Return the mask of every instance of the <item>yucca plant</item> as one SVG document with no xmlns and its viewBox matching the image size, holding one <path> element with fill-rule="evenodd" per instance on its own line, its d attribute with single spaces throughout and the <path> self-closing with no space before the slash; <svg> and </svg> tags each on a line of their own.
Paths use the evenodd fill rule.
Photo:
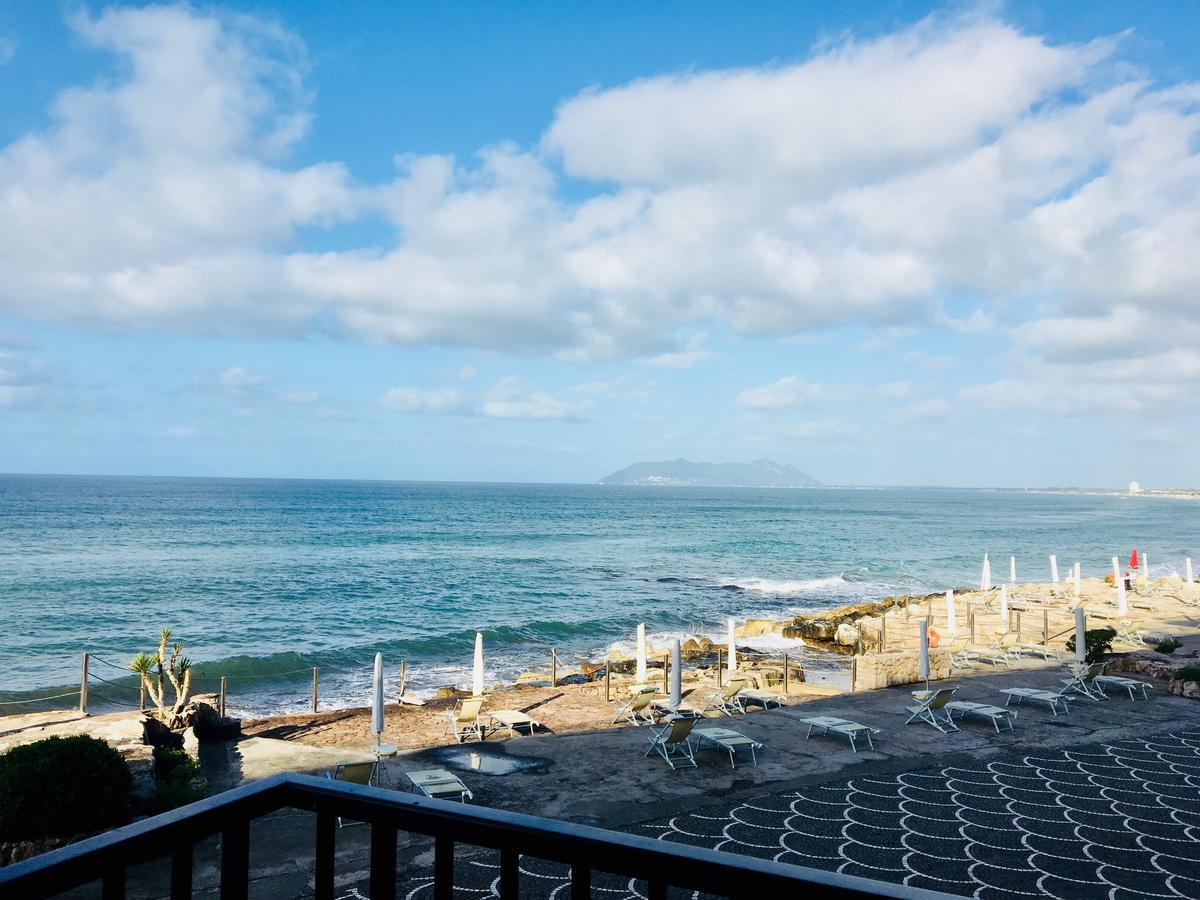
<svg viewBox="0 0 1200 900">
<path fill-rule="evenodd" d="M 168 658 L 168 647 L 171 637 L 170 629 L 163 629 L 158 650 L 153 653 L 139 653 L 130 663 L 130 670 L 139 676 L 146 691 L 157 707 L 161 720 L 171 728 L 181 727 L 183 710 L 190 698 L 191 680 L 191 661 L 182 655 L 184 645 L 179 642 L 172 644 Z M 169 681 L 174 693 L 174 701 L 169 709 L 166 704 L 166 686 Z"/>
</svg>

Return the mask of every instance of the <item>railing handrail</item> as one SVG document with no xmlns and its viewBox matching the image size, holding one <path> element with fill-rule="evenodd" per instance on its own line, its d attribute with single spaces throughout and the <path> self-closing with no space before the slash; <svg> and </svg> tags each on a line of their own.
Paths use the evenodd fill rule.
<svg viewBox="0 0 1200 900">
<path fill-rule="evenodd" d="M 821 888 L 824 896 L 878 896 L 904 898 L 937 898 L 945 895 L 896 884 L 724 852 L 528 815 L 289 773 L 277 775 L 0 869 L 0 896 L 30 896 L 59 892 L 105 877 L 106 873 L 177 852 L 180 848 L 282 808 L 309 810 L 325 816 L 338 815 L 391 828 L 475 846 L 514 850 L 520 854 L 612 874 L 667 883 L 671 886 L 730 896 L 772 896 L 805 882 Z"/>
</svg>

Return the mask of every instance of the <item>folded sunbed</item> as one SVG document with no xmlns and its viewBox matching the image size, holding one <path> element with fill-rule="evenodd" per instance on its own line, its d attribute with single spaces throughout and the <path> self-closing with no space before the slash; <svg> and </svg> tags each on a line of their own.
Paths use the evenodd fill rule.
<svg viewBox="0 0 1200 900">
<path fill-rule="evenodd" d="M 864 735 L 868 742 L 868 748 L 873 749 L 872 735 L 881 733 L 880 729 L 836 717 L 818 716 L 799 719 L 802 724 L 809 724 L 809 729 L 805 739 L 811 739 L 814 729 L 820 729 L 818 736 L 830 733 L 834 733 L 846 736 L 853 751 L 857 752 L 856 738 Z"/>
<path fill-rule="evenodd" d="M 697 729 L 693 732 L 699 737 L 701 747 L 708 743 L 718 749 L 726 751 L 729 755 L 731 768 L 735 768 L 735 751 L 739 749 L 747 749 L 751 752 L 753 765 L 757 766 L 756 750 L 762 748 L 763 744 L 735 731 L 723 728 L 715 727 L 711 728 Z"/>
<path fill-rule="evenodd" d="M 1032 688 L 1009 688 L 1001 691 L 1007 695 L 1006 707 L 1015 699 L 1018 706 L 1024 701 L 1028 700 L 1047 703 L 1055 717 L 1059 714 L 1060 707 L 1064 713 L 1069 713 L 1068 697 L 1061 693 Z"/>
<path fill-rule="evenodd" d="M 435 799 L 455 797 L 464 802 L 468 799 L 473 799 L 473 794 L 459 778 L 446 770 L 442 769 L 413 771 L 405 773 L 416 791 Z"/>
<path fill-rule="evenodd" d="M 507 728 L 511 736 L 515 735 L 519 729 L 525 728 L 531 736 L 535 729 L 541 727 L 541 723 L 521 711 L 515 710 L 497 710 L 487 712 L 486 715 L 496 728 Z"/>
<path fill-rule="evenodd" d="M 1094 684 L 1102 691 L 1108 687 L 1116 687 L 1126 689 L 1132 701 L 1137 699 L 1136 693 L 1140 691 L 1142 699 L 1149 700 L 1148 692 L 1152 685 L 1146 682 L 1121 676 L 1103 675 L 1097 675 L 1094 679 Z"/>
<path fill-rule="evenodd" d="M 957 713 L 960 720 L 968 715 L 988 719 L 993 725 L 998 734 L 1001 730 L 1000 726 L 1003 722 L 1011 732 L 1017 714 L 1015 710 L 1005 707 L 998 707 L 993 705 L 968 701 L 953 701 L 946 704 L 946 708 L 952 717 Z"/>
<path fill-rule="evenodd" d="M 744 706 L 748 703 L 760 705 L 765 709 L 769 709 L 772 704 L 779 708 L 788 701 L 787 695 L 777 691 L 761 689 L 742 689 L 738 695 Z"/>
</svg>

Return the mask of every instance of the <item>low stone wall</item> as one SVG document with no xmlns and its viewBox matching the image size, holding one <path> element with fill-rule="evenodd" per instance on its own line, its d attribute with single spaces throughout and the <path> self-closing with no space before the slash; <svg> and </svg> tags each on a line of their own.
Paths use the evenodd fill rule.
<svg viewBox="0 0 1200 900">
<path fill-rule="evenodd" d="M 890 651 L 892 652 L 866 654 L 855 657 L 852 691 L 872 690 L 893 685 L 912 684 L 925 681 L 919 674 L 919 655 L 912 651 Z M 930 680 L 951 678 L 950 651 L 934 649 L 930 651 Z"/>
<path fill-rule="evenodd" d="M 1141 676 L 1166 681 L 1170 693 L 1177 696 L 1200 699 L 1200 682 L 1179 680 L 1174 677 L 1177 670 L 1186 666 L 1197 666 L 1196 658 L 1183 657 L 1172 659 L 1160 654 L 1150 656 L 1141 654 L 1122 654 L 1110 657 L 1106 661 L 1106 672 L 1111 674 L 1122 673 Z"/>
</svg>

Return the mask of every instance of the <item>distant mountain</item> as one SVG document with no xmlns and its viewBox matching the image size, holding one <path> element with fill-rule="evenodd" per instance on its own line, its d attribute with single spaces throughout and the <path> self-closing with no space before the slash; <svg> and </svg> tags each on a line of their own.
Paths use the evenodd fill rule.
<svg viewBox="0 0 1200 900">
<path fill-rule="evenodd" d="M 600 479 L 600 484 L 629 485 L 716 486 L 761 487 L 807 487 L 820 486 L 821 482 L 794 466 L 778 463 L 764 458 L 749 463 L 708 463 L 679 459 L 669 461 L 636 463 Z"/>
</svg>

